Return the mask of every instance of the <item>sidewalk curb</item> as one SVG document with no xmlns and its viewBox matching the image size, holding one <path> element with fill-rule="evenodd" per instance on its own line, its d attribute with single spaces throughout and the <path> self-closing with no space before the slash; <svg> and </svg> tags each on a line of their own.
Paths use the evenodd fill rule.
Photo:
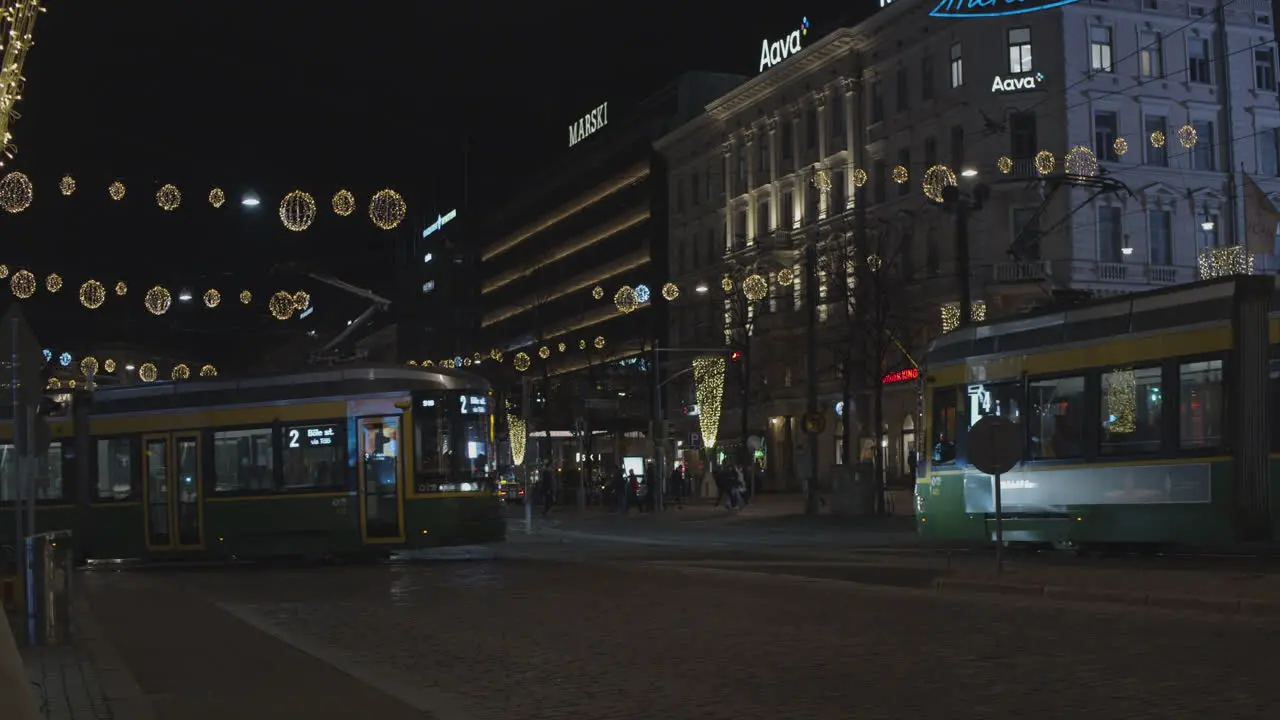
<svg viewBox="0 0 1280 720">
<path fill-rule="evenodd" d="M 1186 595 L 1134 591 L 1075 588 L 1061 586 L 980 581 L 942 578 L 934 581 L 934 589 L 939 594 L 993 594 L 1026 597 L 1037 597 L 1064 602 L 1113 604 L 1150 607 L 1169 610 L 1179 610 L 1262 618 L 1280 618 L 1280 602 L 1235 597 L 1210 598 Z"/>
</svg>

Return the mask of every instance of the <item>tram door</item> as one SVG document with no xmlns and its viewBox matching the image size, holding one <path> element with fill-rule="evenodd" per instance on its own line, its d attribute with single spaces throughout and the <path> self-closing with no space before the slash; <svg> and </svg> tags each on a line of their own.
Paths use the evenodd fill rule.
<svg viewBox="0 0 1280 720">
<path fill-rule="evenodd" d="M 169 433 L 143 436 L 143 461 L 146 546 L 151 550 L 198 550 L 203 548 L 203 512 L 200 467 L 200 436 L 196 433 Z"/>
<path fill-rule="evenodd" d="M 364 417 L 358 420 L 361 459 L 358 470 L 361 510 L 361 528 L 364 542 L 404 542 L 403 519 L 403 468 L 400 452 L 403 440 L 401 436 L 401 416 Z"/>
</svg>

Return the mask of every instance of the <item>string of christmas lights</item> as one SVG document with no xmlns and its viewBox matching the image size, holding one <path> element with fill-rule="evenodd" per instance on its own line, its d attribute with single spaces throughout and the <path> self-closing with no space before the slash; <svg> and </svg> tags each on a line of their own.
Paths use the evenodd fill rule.
<svg viewBox="0 0 1280 720">
<path fill-rule="evenodd" d="M 0 48 L 3 52 L 0 62 L 0 167 L 4 166 L 6 160 L 13 158 L 17 148 L 13 142 L 12 123 L 20 117 L 14 108 L 22 96 L 25 80 L 23 71 L 26 55 L 34 44 L 34 27 L 38 15 L 46 10 L 38 0 L 10 0 L 0 11 Z"/>
<path fill-rule="evenodd" d="M 311 193 L 296 188 L 284 195 L 279 204 L 278 212 L 282 225 L 291 231 L 302 232 L 311 227 L 318 215 L 318 203 Z M 407 205 L 402 195 L 389 187 L 372 194 L 368 202 L 368 216 L 375 226 L 384 230 L 392 230 L 399 226 L 407 215 Z M 12 171 L 0 179 L 0 207 L 12 214 L 24 212 L 33 204 L 37 187 L 28 176 L 18 171 Z M 184 195 L 175 184 L 164 184 L 155 192 L 154 200 L 158 208 L 165 212 L 174 212 L 184 207 Z M 335 191 L 331 199 L 332 210 L 337 217 L 348 217 L 354 214 L 357 205 L 355 195 L 346 188 Z M 122 202 L 131 197 L 125 184 L 119 180 L 114 180 L 105 186 L 106 195 L 113 201 Z M 65 175 L 58 181 L 59 193 L 67 199 L 77 194 L 78 183 L 72 175 Z M 226 204 L 226 192 L 221 188 L 213 185 L 207 194 L 208 203 L 215 211 Z M 258 205 L 256 198 L 247 204 Z"/>
<path fill-rule="evenodd" d="M 139 365 L 123 364 L 109 357 L 100 361 L 94 356 L 86 356 L 77 363 L 71 353 L 64 351 L 55 357 L 53 349 L 45 349 L 42 354 L 46 364 L 54 368 L 46 383 L 46 390 L 74 390 L 80 387 L 89 387 L 89 379 L 103 376 L 136 371 L 139 380 L 148 383 L 159 381 L 162 376 L 159 364 L 152 362 L 145 362 Z M 200 378 L 218 377 L 217 367 L 211 364 L 203 364 L 193 371 L 191 365 L 179 362 L 171 366 L 165 374 L 170 381 L 181 381 L 190 379 L 194 376 Z M 79 373 L 74 377 L 67 377 L 67 373 Z"/>
</svg>

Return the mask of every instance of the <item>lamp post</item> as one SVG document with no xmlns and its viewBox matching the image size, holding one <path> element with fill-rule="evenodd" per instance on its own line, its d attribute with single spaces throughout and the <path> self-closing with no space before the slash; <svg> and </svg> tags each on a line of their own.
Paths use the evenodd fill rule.
<svg viewBox="0 0 1280 720">
<path fill-rule="evenodd" d="M 654 447 L 655 473 L 658 477 L 652 481 L 649 492 L 656 492 L 653 503 L 653 510 L 658 513 L 664 509 L 663 485 L 667 470 L 665 462 L 666 448 L 666 422 L 663 413 L 662 390 L 668 383 L 692 371 L 692 366 L 671 375 L 664 380 L 661 376 L 661 361 L 663 354 L 731 355 L 733 351 L 728 348 L 661 348 L 656 341 L 653 346 L 653 361 L 654 365 L 652 390 L 653 398 L 653 419 L 652 423 Z"/>
</svg>

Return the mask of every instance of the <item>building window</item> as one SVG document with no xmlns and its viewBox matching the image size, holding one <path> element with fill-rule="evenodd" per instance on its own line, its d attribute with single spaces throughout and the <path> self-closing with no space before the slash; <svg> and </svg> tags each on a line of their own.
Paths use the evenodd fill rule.
<svg viewBox="0 0 1280 720">
<path fill-rule="evenodd" d="M 764 133 L 757 133 L 756 137 L 757 157 L 757 162 L 756 171 L 760 174 L 765 176 L 757 179 L 757 183 L 767 179 L 766 173 L 768 169 L 769 151 L 768 135 Z"/>
<path fill-rule="evenodd" d="M 346 486 L 345 443 L 337 423 L 288 427 L 284 428 L 282 460 L 284 489 L 339 488 Z M 395 450 L 386 450 L 386 456 L 396 456 Z M 399 439 L 393 436 L 387 436 L 393 442 Z"/>
<path fill-rule="evenodd" d="M 1118 127 L 1118 117 L 1116 112 L 1094 112 L 1095 153 L 1098 158 L 1105 161 L 1118 161 L 1119 157 L 1115 151 L 1114 142 L 1119 136 Z"/>
<path fill-rule="evenodd" d="M 921 96 L 924 101 L 932 100 L 934 96 L 934 69 L 933 58 L 930 56 L 926 56 L 922 59 L 921 66 Z"/>
<path fill-rule="evenodd" d="M 1216 146 L 1214 132 L 1214 123 L 1207 121 L 1194 121 L 1190 124 L 1196 131 L 1198 137 L 1195 145 L 1192 150 L 1192 169 L 1206 171 L 1216 171 Z"/>
<path fill-rule="evenodd" d="M 925 139 L 924 144 L 924 168 L 930 168 L 937 164 L 938 158 L 936 137 L 930 136 Z"/>
<path fill-rule="evenodd" d="M 123 501 L 137 498 L 137 489 L 134 482 L 135 456 L 135 442 L 132 438 L 121 437 L 97 440 L 97 476 L 96 501 Z"/>
<path fill-rule="evenodd" d="M 794 193 L 790 190 L 784 190 L 781 195 L 781 200 L 778 215 L 779 227 L 783 230 L 790 230 L 793 228 L 794 206 Z"/>
<path fill-rule="evenodd" d="M 1151 79 L 1164 77 L 1163 64 L 1162 37 L 1158 32 L 1145 31 L 1139 33 L 1139 68 L 1141 77 Z"/>
<path fill-rule="evenodd" d="M 888 177 L 886 164 L 884 160 L 875 160 L 873 163 L 873 202 L 878 203 L 884 203 L 887 199 L 887 187 Z"/>
<path fill-rule="evenodd" d="M 1187 78 L 1189 82 L 1204 84 L 1213 84 L 1210 72 L 1210 41 L 1206 38 L 1192 37 L 1187 39 L 1188 57 L 1188 67 Z"/>
<path fill-rule="evenodd" d="M 793 152 L 793 125 L 790 118 L 785 118 L 779 121 L 780 129 L 780 156 L 782 160 L 791 160 Z"/>
<path fill-rule="evenodd" d="M 882 82 L 878 81 L 873 81 L 871 88 L 871 123 L 883 122 L 884 118 L 884 103 Z"/>
<path fill-rule="evenodd" d="M 1197 249 L 1220 247 L 1220 237 L 1219 232 L 1220 218 L 1216 212 L 1206 210 L 1205 212 L 1196 217 Z"/>
<path fill-rule="evenodd" d="M 1166 117 L 1147 114 L 1144 118 L 1144 134 L 1142 140 L 1142 145 L 1144 149 L 1144 163 L 1164 167 L 1168 167 L 1168 142 L 1175 140 L 1168 137 L 1168 123 Z M 1166 142 L 1159 147 L 1153 146 L 1150 139 L 1157 131 L 1166 137 Z"/>
<path fill-rule="evenodd" d="M 1034 261 L 1039 259 L 1040 253 L 1040 246 L 1037 216 L 1039 212 L 1038 208 L 1033 207 L 1013 208 L 1012 214 L 1010 246 L 1016 258 L 1023 261 Z"/>
<path fill-rule="evenodd" d="M 819 131 L 817 110 L 815 106 L 811 105 L 806 109 L 806 136 L 807 148 L 810 150 L 817 148 Z"/>
<path fill-rule="evenodd" d="M 1158 266 L 1173 266 L 1172 215 L 1170 211 L 1162 209 L 1153 209 L 1148 211 L 1148 234 L 1149 260 L 1150 264 Z"/>
<path fill-rule="evenodd" d="M 844 108 L 845 98 L 842 92 L 836 91 L 830 101 L 830 130 L 832 138 L 843 138 L 845 133 L 845 119 Z"/>
<path fill-rule="evenodd" d="M 1010 129 L 1010 154 L 1012 159 L 1019 160 L 1032 158 L 1039 150 L 1038 146 L 1036 114 L 1032 112 L 1015 112 L 1010 115 L 1009 125 Z"/>
<path fill-rule="evenodd" d="M 1274 48 L 1267 48 L 1254 50 L 1255 85 L 1256 89 L 1272 92 L 1276 91 L 1276 74 Z"/>
<path fill-rule="evenodd" d="M 964 127 L 961 125 L 956 125 L 951 128 L 951 166 L 956 172 L 960 172 L 965 162 L 965 142 Z"/>
<path fill-rule="evenodd" d="M 847 203 L 845 178 L 845 174 L 843 170 L 831 172 L 832 189 L 828 192 L 828 215 L 838 215 L 845 211 Z"/>
<path fill-rule="evenodd" d="M 1271 177 L 1280 176 L 1280 149 L 1277 142 L 1277 132 L 1274 128 L 1259 132 L 1258 137 L 1258 170 L 1259 174 Z"/>
<path fill-rule="evenodd" d="M 898 159 L 898 164 L 905 168 L 911 169 L 910 153 L 910 149 L 904 148 L 899 150 Z M 904 197 L 910 194 L 912 182 L 898 183 L 898 193 L 899 197 Z"/>
<path fill-rule="evenodd" d="M 1008 30 L 1007 38 L 1009 61 L 1009 72 L 1015 74 L 1031 72 L 1032 68 L 1032 54 L 1031 31 L 1030 27 L 1021 27 Z"/>
<path fill-rule="evenodd" d="M 1101 421 L 1100 454 L 1106 456 L 1119 456 L 1157 452 L 1161 449 L 1162 423 L 1162 394 L 1161 368 L 1122 369 L 1102 374 L 1100 411 Z"/>
<path fill-rule="evenodd" d="M 675 208 L 676 212 L 682 211 L 684 207 L 684 179 L 678 178 L 676 182 L 675 194 Z"/>
<path fill-rule="evenodd" d="M 1028 398 L 1031 415 L 1030 422 L 1030 457 L 1035 460 L 1077 458 L 1082 456 L 1086 422 L 1085 405 L 1086 386 L 1083 376 L 1028 381 Z"/>
<path fill-rule="evenodd" d="M 1098 227 L 1099 261 L 1107 263 L 1118 263 L 1122 262 L 1124 242 L 1123 236 L 1122 212 L 1120 207 L 1104 205 L 1098 207 Z"/>
<path fill-rule="evenodd" d="M 736 186 L 732 194 L 739 195 L 746 190 L 748 171 L 748 165 L 747 148 L 744 146 L 739 146 L 736 155 L 737 166 L 736 171 Z"/>
<path fill-rule="evenodd" d="M 961 87 L 964 80 L 963 67 L 962 48 L 961 43 L 953 43 L 950 47 L 950 84 L 953 89 Z"/>
<path fill-rule="evenodd" d="M 757 237 L 765 236 L 770 230 L 769 219 L 769 200 L 767 196 L 762 196 L 757 200 L 756 209 L 756 220 L 755 233 Z"/>
<path fill-rule="evenodd" d="M 896 92 L 897 96 L 896 100 L 898 112 L 904 112 L 908 110 L 909 106 L 909 85 L 908 70 L 904 67 L 900 67 L 897 72 L 897 88 Z"/>
<path fill-rule="evenodd" d="M 1113 55 L 1112 28 L 1103 26 L 1090 26 L 1089 30 L 1090 52 L 1090 67 L 1093 72 L 1102 73 L 1113 73 Z"/>
<path fill-rule="evenodd" d="M 1198 362 L 1182 363 L 1179 368 L 1180 376 L 1179 440 L 1181 449 L 1197 449 L 1222 447 L 1224 396 L 1223 360 L 1211 360 Z"/>
<path fill-rule="evenodd" d="M 213 450 L 215 485 L 213 490 L 217 493 L 230 493 L 275 490 L 274 451 L 273 431 L 270 427 L 239 430 L 213 432 Z"/>
</svg>

